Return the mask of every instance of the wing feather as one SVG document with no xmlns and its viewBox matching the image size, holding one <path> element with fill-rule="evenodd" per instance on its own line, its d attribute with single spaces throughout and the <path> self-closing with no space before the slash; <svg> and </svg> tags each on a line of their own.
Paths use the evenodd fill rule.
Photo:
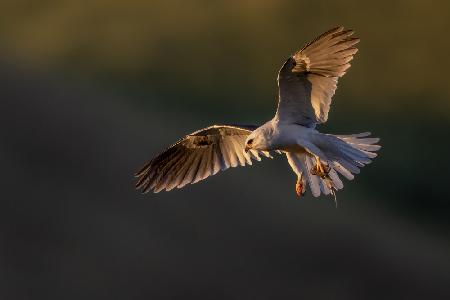
<svg viewBox="0 0 450 300">
<path fill-rule="evenodd" d="M 246 162 L 245 158 L 243 154 L 244 152 L 241 145 L 243 144 L 239 144 L 239 142 L 235 137 L 231 137 L 230 139 L 230 143 L 231 143 L 234 149 L 234 152 L 237 158 L 238 158 L 239 164 L 241 166 L 245 166 Z"/>
<path fill-rule="evenodd" d="M 359 41 L 359 39 L 351 36 L 355 33 L 351 30 L 346 30 L 342 27 L 336 27 L 326 32 L 304 46 L 301 50 L 297 52 L 284 63 L 278 75 L 279 95 L 279 102 L 276 117 L 281 121 L 298 124 L 309 127 L 313 127 L 319 123 L 323 123 L 327 121 L 332 98 L 337 88 L 338 79 L 344 75 L 350 66 L 350 62 L 358 50 L 355 46 Z"/>
<path fill-rule="evenodd" d="M 224 140 L 220 140 L 219 144 L 222 158 L 223 158 L 225 169 L 227 169 L 231 167 L 232 166 L 231 159 L 229 151 L 224 142 Z"/>
<path fill-rule="evenodd" d="M 185 176 L 182 183 L 183 186 L 194 181 L 201 161 L 201 151 L 197 151 L 199 152 L 195 152 L 192 154 L 196 157 L 195 158 L 192 163 L 189 167 L 188 171 Z"/>
<path fill-rule="evenodd" d="M 163 190 L 171 190 L 176 187 L 181 188 L 190 183 L 195 183 L 230 167 L 235 167 L 239 165 L 244 166 L 252 163 L 252 158 L 261 161 L 260 154 L 271 158 L 269 153 L 252 150 L 245 154 L 244 150 L 246 137 L 258 126 L 218 125 L 213 125 L 188 135 L 155 157 L 142 167 L 135 175 L 137 178 L 136 188 L 141 189 L 143 193 L 150 191 L 159 192 Z"/>
<path fill-rule="evenodd" d="M 225 150 L 228 155 L 229 160 L 231 168 L 232 167 L 237 167 L 238 165 L 238 159 L 236 153 L 236 152 L 232 143 L 232 139 L 230 137 L 226 137 L 222 142 L 223 145 Z"/>
<path fill-rule="evenodd" d="M 183 167 L 182 168 L 182 172 L 178 175 L 178 179 L 179 183 L 177 184 L 177 188 L 181 188 L 185 186 L 185 185 L 189 183 L 189 180 L 186 179 L 189 173 L 193 163 L 194 163 L 197 158 L 197 157 L 196 153 L 192 153 L 188 156 L 188 160 L 186 161 L 185 162 Z"/>
</svg>

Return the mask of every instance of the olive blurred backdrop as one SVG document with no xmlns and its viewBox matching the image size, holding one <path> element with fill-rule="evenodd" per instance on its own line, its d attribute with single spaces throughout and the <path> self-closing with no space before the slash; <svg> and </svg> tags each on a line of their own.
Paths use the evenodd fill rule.
<svg viewBox="0 0 450 300">
<path fill-rule="evenodd" d="M 254 0 L 240 1 L 40 0 L 1 0 L 0 7 L 0 157 L 2 188 L 0 206 L 0 299 L 288 299 L 450 299 L 450 213 L 449 186 L 450 123 L 449 52 L 450 6 L 448 1 L 403 0 L 399 1 L 298 1 Z M 361 40 L 360 49 L 347 75 L 340 81 L 327 124 L 320 126 L 321 131 L 344 134 L 368 131 L 382 138 L 380 155 L 337 195 L 342 207 L 336 210 L 331 197 L 297 199 L 294 192 L 295 178 L 284 157 L 226 171 L 196 185 L 168 193 L 142 195 L 135 191 L 133 174 L 146 160 L 183 135 L 214 123 L 261 123 L 273 116 L 277 95 L 276 74 L 283 61 L 306 42 L 338 23 L 354 29 Z"/>
</svg>

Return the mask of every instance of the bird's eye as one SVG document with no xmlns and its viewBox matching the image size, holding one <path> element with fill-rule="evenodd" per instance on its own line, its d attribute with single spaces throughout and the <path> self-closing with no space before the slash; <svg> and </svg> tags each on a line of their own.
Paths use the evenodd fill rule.
<svg viewBox="0 0 450 300">
<path fill-rule="evenodd" d="M 253 139 L 251 139 L 247 141 L 247 144 L 250 145 L 253 143 Z"/>
</svg>

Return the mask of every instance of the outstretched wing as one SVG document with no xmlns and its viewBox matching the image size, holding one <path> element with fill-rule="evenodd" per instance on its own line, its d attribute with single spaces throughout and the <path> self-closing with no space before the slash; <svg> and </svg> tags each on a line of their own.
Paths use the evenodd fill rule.
<svg viewBox="0 0 450 300">
<path fill-rule="evenodd" d="M 295 123 L 309 127 L 313 127 L 318 123 L 322 123 L 327 122 L 331 101 L 337 87 L 338 78 L 343 76 L 349 67 L 354 55 L 358 50 L 353 46 L 359 42 L 359 39 L 351 36 L 355 33 L 351 30 L 346 30 L 342 27 L 337 27 L 326 32 L 309 43 L 287 60 L 280 70 L 278 75 L 279 95 L 279 100 L 277 112 L 277 118 L 284 122 Z"/>
<path fill-rule="evenodd" d="M 150 161 L 139 171 L 135 175 L 138 179 L 136 186 L 137 189 L 142 189 L 143 193 L 150 191 L 158 192 L 164 189 L 168 191 L 176 187 L 180 188 L 190 183 L 195 183 L 230 167 L 243 166 L 252 164 L 252 159 L 261 160 L 260 155 L 271 157 L 268 152 L 259 152 L 255 150 L 251 150 L 245 154 L 244 150 L 246 137 L 258 126 L 213 125 L 190 134 L 185 137 L 155 157 Z"/>
</svg>

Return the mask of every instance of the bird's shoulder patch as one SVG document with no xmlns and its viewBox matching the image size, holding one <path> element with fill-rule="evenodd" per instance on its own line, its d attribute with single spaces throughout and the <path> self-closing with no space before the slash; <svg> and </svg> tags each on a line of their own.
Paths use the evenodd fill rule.
<svg viewBox="0 0 450 300">
<path fill-rule="evenodd" d="M 193 143 L 197 146 L 208 146 L 212 144 L 213 143 L 212 139 L 208 136 L 198 136 L 194 139 Z"/>
<path fill-rule="evenodd" d="M 302 52 L 298 52 L 300 53 L 295 54 L 293 58 L 294 58 L 295 62 L 294 66 L 292 70 L 293 73 L 298 73 L 309 72 L 310 70 L 311 63 L 309 57 L 308 57 L 304 54 Z"/>
<path fill-rule="evenodd" d="M 187 135 L 183 143 L 184 146 L 188 148 L 198 148 L 207 147 L 214 143 L 214 139 L 211 136 L 207 135 Z"/>
</svg>

